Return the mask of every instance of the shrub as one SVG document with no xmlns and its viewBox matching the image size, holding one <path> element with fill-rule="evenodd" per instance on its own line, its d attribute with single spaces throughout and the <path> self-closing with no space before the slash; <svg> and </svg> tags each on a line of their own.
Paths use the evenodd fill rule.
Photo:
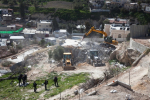
<svg viewBox="0 0 150 100">
<path fill-rule="evenodd" d="M 13 63 L 9 61 L 4 61 L 3 63 L 2 61 L 2 66 L 4 67 L 8 67 Z"/>
<path fill-rule="evenodd" d="M 16 45 L 16 49 L 21 50 L 22 48 L 22 46 L 20 45 Z"/>
<path fill-rule="evenodd" d="M 130 39 L 130 33 L 129 33 L 126 38 L 127 41 L 131 40 Z"/>
</svg>

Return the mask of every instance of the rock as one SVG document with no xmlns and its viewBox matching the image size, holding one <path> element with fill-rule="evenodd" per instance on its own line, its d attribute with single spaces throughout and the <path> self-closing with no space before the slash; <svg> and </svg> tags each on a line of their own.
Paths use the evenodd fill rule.
<svg viewBox="0 0 150 100">
<path fill-rule="evenodd" d="M 133 65 L 131 64 L 140 56 L 140 52 L 136 51 L 133 49 L 129 49 L 127 45 L 128 44 L 122 43 L 123 44 L 119 47 L 121 48 L 117 48 L 119 49 L 113 51 L 110 55 L 110 60 L 112 60 L 116 59 L 121 63 L 125 64 L 127 66 Z M 122 66 L 121 66 L 119 67 L 124 67 Z"/>
<path fill-rule="evenodd" d="M 74 93 L 76 96 L 78 94 L 78 90 L 75 90 Z"/>
<path fill-rule="evenodd" d="M 96 95 L 97 91 L 92 91 L 94 92 L 90 92 L 88 95 L 88 96 L 95 95 Z"/>
</svg>

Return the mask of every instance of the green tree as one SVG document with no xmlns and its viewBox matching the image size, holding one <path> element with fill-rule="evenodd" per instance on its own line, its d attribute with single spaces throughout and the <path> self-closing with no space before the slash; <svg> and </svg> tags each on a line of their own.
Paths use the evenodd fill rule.
<svg viewBox="0 0 150 100">
<path fill-rule="evenodd" d="M 93 26 L 89 23 L 91 22 L 86 21 L 85 23 L 86 31 L 87 31 Z"/>
<path fill-rule="evenodd" d="M 34 0 L 33 4 L 35 8 L 35 10 L 37 10 L 39 6 L 38 7 L 39 3 L 37 0 Z"/>
<path fill-rule="evenodd" d="M 56 18 L 54 18 L 53 21 L 53 31 L 56 30 L 60 29 L 59 28 L 59 26 L 56 20 Z"/>
<path fill-rule="evenodd" d="M 16 3 L 12 0 L 10 0 L 8 4 L 10 8 L 11 6 L 13 8 L 15 4 Z"/>
<path fill-rule="evenodd" d="M 9 0 L 1 0 L 2 2 L 2 4 L 8 4 Z"/>
<path fill-rule="evenodd" d="M 126 38 L 127 41 L 131 40 L 130 39 L 130 33 L 129 33 Z"/>
<path fill-rule="evenodd" d="M 45 40 L 43 38 L 40 42 L 41 47 L 42 46 L 45 46 Z"/>
<path fill-rule="evenodd" d="M 60 46 L 56 47 L 56 48 L 53 52 L 53 56 L 54 60 L 59 61 L 63 58 L 63 55 L 64 51 L 63 47 Z"/>
<path fill-rule="evenodd" d="M 53 56 L 53 54 L 52 50 L 49 50 L 48 55 L 50 60 Z"/>
</svg>

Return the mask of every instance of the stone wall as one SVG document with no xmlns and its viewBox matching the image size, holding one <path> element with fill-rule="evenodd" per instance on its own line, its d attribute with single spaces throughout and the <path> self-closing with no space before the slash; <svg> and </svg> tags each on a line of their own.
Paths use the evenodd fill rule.
<svg viewBox="0 0 150 100">
<path fill-rule="evenodd" d="M 134 49 L 140 52 L 141 53 L 143 53 L 146 49 L 150 49 L 150 48 L 144 45 L 134 41 L 131 37 L 130 39 L 130 48 Z"/>
</svg>

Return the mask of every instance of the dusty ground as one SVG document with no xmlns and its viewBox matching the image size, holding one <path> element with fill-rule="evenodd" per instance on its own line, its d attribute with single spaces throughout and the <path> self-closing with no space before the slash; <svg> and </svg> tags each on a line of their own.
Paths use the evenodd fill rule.
<svg viewBox="0 0 150 100">
<path fill-rule="evenodd" d="M 81 99 L 84 100 L 127 100 L 126 97 L 126 95 L 130 94 L 131 100 L 149 100 L 150 98 L 147 96 L 143 96 L 142 94 L 136 93 L 125 88 L 119 85 L 117 86 L 104 86 L 100 88 L 100 89 L 95 96 L 86 96 Z M 114 90 L 118 91 L 116 93 L 112 93 L 109 91 Z M 78 100 L 77 98 L 76 100 Z"/>
<path fill-rule="evenodd" d="M 73 3 L 72 2 L 60 1 L 51 1 L 49 2 L 42 7 L 45 8 L 50 8 L 48 7 L 54 8 L 58 8 L 69 9 L 73 9 Z"/>
<path fill-rule="evenodd" d="M 35 80 L 40 77 L 42 77 L 46 75 L 52 71 L 54 71 L 58 72 L 58 74 L 62 73 L 66 73 L 72 75 L 70 74 L 79 73 L 85 72 L 90 73 L 90 76 L 88 77 L 93 78 L 98 78 L 103 77 L 103 73 L 107 68 L 104 66 L 94 67 L 86 63 L 77 64 L 76 68 L 75 70 L 67 71 L 63 71 L 62 67 L 61 66 L 57 66 L 56 63 L 50 64 L 48 61 L 48 53 L 45 51 L 44 53 L 43 51 L 41 55 L 45 55 L 41 58 L 39 58 L 40 60 L 39 64 L 36 64 L 36 66 L 32 67 L 31 72 L 30 70 L 27 74 L 28 76 L 28 80 Z M 74 96 L 73 92 L 79 87 L 77 86 L 75 86 L 70 89 L 68 89 L 64 91 L 61 93 L 62 95 L 61 97 L 64 98 L 71 97 L 69 96 Z M 48 99 L 48 100 L 59 99 L 60 97 L 60 94 L 59 94 L 55 96 L 52 96 L 54 97 Z M 43 97 L 45 93 L 43 92 L 40 97 L 40 98 L 44 98 Z M 31 91 L 33 91 L 32 89 Z"/>
<path fill-rule="evenodd" d="M 133 39 L 133 40 L 146 46 L 150 47 L 150 38 L 149 37 L 147 38 L 143 38 Z"/>
</svg>

